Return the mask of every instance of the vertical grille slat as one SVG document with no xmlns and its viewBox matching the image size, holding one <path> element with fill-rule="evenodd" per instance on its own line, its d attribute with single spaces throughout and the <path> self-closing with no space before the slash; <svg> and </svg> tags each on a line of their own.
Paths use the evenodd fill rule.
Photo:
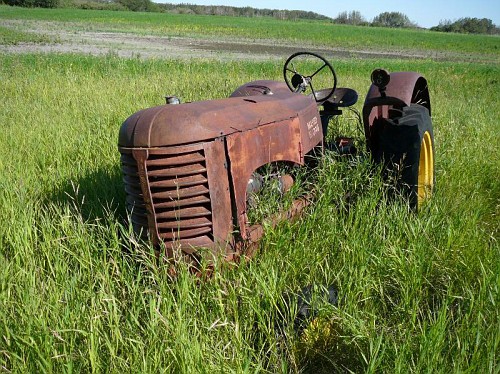
<svg viewBox="0 0 500 374">
<path fill-rule="evenodd" d="M 156 148 L 150 152 L 146 164 L 147 183 L 154 213 L 154 220 L 159 238 L 167 244 L 174 242 L 194 246 L 209 246 L 213 244 L 213 226 L 210 197 L 205 157 L 202 146 L 185 147 L 182 152 L 176 153 L 176 148 Z M 122 151 L 121 161 L 127 199 L 127 208 L 130 213 L 134 226 L 148 230 L 147 212 L 142 192 L 137 163 L 132 154 Z"/>
<path fill-rule="evenodd" d="M 135 231 L 141 235 L 145 236 L 148 229 L 148 225 L 147 212 L 140 184 L 140 180 L 138 172 L 137 162 L 130 153 L 121 153 L 121 163 L 123 176 L 123 180 L 126 194 L 126 207 Z"/>
</svg>

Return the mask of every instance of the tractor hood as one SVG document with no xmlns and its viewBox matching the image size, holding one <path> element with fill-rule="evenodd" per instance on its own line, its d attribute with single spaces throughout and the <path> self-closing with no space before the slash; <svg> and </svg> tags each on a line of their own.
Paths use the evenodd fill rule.
<svg viewBox="0 0 500 374">
<path fill-rule="evenodd" d="M 312 107 L 316 109 L 316 104 L 312 98 L 299 94 L 279 90 L 279 92 L 227 98 L 223 99 L 182 104 L 173 104 L 154 107 L 137 112 L 127 119 L 121 127 L 119 135 L 119 147 L 161 147 L 193 143 L 210 140 L 237 132 L 244 132 L 260 126 L 297 117 Z"/>
</svg>

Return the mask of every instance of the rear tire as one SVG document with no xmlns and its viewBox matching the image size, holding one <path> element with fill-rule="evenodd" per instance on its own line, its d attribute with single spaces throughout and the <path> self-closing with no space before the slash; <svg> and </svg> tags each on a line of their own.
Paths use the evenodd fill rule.
<svg viewBox="0 0 500 374">
<path fill-rule="evenodd" d="M 400 110 L 390 110 L 389 119 L 379 119 L 374 122 L 375 131 L 374 135 L 375 141 L 372 148 L 373 155 L 375 162 L 383 163 L 384 175 L 395 187 L 397 191 L 407 197 L 412 208 L 419 209 L 432 194 L 435 182 L 434 165 L 434 143 L 432 121 L 427 108 L 418 104 L 412 104 Z"/>
</svg>

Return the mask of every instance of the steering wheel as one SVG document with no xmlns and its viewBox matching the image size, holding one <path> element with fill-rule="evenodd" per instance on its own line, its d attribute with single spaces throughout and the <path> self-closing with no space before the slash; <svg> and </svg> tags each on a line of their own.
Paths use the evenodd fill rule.
<svg viewBox="0 0 500 374">
<path fill-rule="evenodd" d="M 290 56 L 285 63 L 283 73 L 285 81 L 289 89 L 293 92 L 305 93 L 309 87 L 310 88 L 311 94 L 317 103 L 325 101 L 333 95 L 337 85 L 337 78 L 333 67 L 326 59 L 318 54 L 311 52 L 297 52 Z M 317 74 L 323 75 L 323 80 L 328 78 L 332 80 L 332 89 L 328 89 L 316 90 L 313 85 L 312 80 L 319 75 Z M 311 56 L 314 57 L 314 65 L 317 65 L 311 74 L 307 75 L 302 73 L 305 68 L 311 69 L 311 64 L 309 60 Z"/>
</svg>

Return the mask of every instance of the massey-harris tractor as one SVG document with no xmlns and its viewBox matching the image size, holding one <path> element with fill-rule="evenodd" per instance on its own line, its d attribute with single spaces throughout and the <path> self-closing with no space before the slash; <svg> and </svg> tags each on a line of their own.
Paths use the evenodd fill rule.
<svg viewBox="0 0 500 374">
<path fill-rule="evenodd" d="M 331 118 L 342 114 L 342 109 L 354 105 L 359 97 L 353 89 L 337 87 L 337 77 L 331 63 L 315 53 L 298 52 L 288 58 L 283 68 L 284 82 L 265 80 L 249 82 L 236 89 L 229 98 L 181 104 L 177 97 L 167 97 L 167 104 L 139 111 L 124 121 L 119 134 L 119 145 L 128 212 L 135 231 L 169 257 L 179 253 L 194 260 L 207 253 L 233 260 L 242 255 L 249 255 L 248 249 L 263 236 L 262 224 L 250 224 L 248 217 L 250 193 L 261 188 L 262 177 L 258 172 L 263 166 L 281 163 L 298 166 L 311 167 L 308 162 L 328 147 L 351 151 L 349 141 L 342 139 L 332 146 L 326 137 Z M 364 102 L 362 117 L 367 146 L 375 163 L 383 163 L 383 170 L 398 171 L 400 189 L 416 209 L 431 193 L 434 182 L 434 154 L 430 99 L 426 79 L 415 72 L 390 73 L 378 68 L 371 75 L 372 84 Z M 274 222 L 297 215 L 311 199 L 298 198 L 288 210 L 275 215 L 269 221 Z M 293 183 L 293 178 L 286 174 L 277 176 L 279 186 L 286 191 Z M 328 87 L 318 90 L 317 83 Z"/>
</svg>

